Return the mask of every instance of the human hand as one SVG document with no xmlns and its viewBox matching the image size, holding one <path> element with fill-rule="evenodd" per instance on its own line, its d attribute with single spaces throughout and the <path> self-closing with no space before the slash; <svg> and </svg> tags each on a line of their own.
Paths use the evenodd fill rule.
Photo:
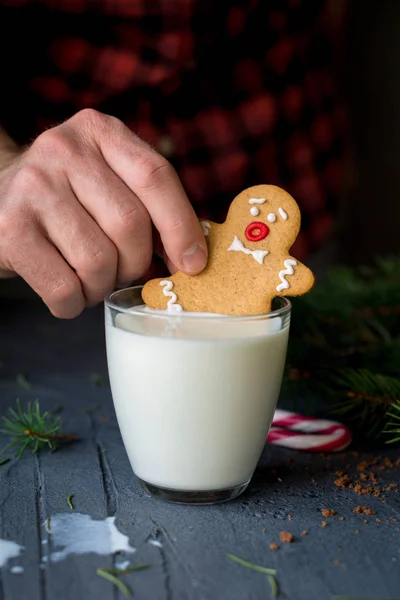
<svg viewBox="0 0 400 600">
<path fill-rule="evenodd" d="M 204 269 L 207 258 L 207 245 L 198 220 L 175 171 L 167 161 L 117 119 L 86 108 L 62 124 L 44 132 L 27 149 L 18 152 L 0 168 L 0 278 L 19 274 L 39 294 L 55 317 L 74 318 L 88 305 L 99 303 L 116 286 L 127 285 L 144 274 L 150 265 L 153 249 L 152 223 L 158 232 L 169 269 L 194 274 Z"/>
</svg>

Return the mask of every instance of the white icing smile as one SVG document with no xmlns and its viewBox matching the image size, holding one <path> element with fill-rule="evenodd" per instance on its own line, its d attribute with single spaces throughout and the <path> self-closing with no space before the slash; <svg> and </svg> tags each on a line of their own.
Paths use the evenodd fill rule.
<svg viewBox="0 0 400 600">
<path fill-rule="evenodd" d="M 235 234 L 233 241 L 231 245 L 228 249 L 228 251 L 238 251 L 243 253 L 247 255 L 251 255 L 260 265 L 263 264 L 264 259 L 268 252 L 264 250 L 252 250 L 244 246 L 244 245 Z"/>
</svg>

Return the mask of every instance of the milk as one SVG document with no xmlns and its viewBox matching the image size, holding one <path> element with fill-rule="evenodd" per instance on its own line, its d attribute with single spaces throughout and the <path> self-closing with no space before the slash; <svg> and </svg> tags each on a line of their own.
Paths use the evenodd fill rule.
<svg viewBox="0 0 400 600">
<path fill-rule="evenodd" d="M 106 307 L 106 336 L 109 374 L 117 418 L 128 456 L 135 474 L 143 481 L 163 488 L 188 491 L 221 490 L 248 483 L 262 452 L 278 399 L 285 361 L 290 320 L 277 317 L 263 320 L 251 319 L 237 320 L 216 315 L 159 315 L 135 309 L 136 314 L 120 313 L 113 320 Z"/>
</svg>

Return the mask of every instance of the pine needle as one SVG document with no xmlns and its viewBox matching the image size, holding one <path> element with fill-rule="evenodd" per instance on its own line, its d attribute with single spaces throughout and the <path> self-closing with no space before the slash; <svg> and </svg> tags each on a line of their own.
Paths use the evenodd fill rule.
<svg viewBox="0 0 400 600">
<path fill-rule="evenodd" d="M 68 506 L 71 510 L 74 510 L 74 505 L 73 507 L 72 499 L 74 495 L 75 494 L 69 494 L 67 498 L 67 502 Z"/>
<path fill-rule="evenodd" d="M 125 597 L 132 597 L 132 593 L 131 589 L 116 576 L 106 570 L 99 568 L 96 572 L 98 576 L 102 577 L 117 587 Z"/>
<path fill-rule="evenodd" d="M 33 455 L 47 446 L 51 451 L 55 451 L 61 443 L 69 442 L 78 439 L 74 434 L 61 434 L 61 421 L 60 417 L 55 417 L 48 412 L 41 412 L 39 402 L 40 401 L 28 402 L 25 412 L 22 408 L 19 399 L 16 402 L 16 409 L 9 408 L 9 416 L 3 416 L 0 421 L 2 425 L 0 432 L 10 437 L 10 441 L 0 452 L 3 453 L 9 449 L 14 448 L 15 450 L 14 456 L 18 459 L 24 454 L 25 450 L 30 450 Z"/>
<path fill-rule="evenodd" d="M 16 380 L 17 385 L 26 390 L 30 390 L 32 387 L 32 385 L 24 374 L 21 373 L 17 375 Z"/>
<path fill-rule="evenodd" d="M 10 458 L 7 458 L 0 460 L 0 467 L 3 466 L 9 462 L 10 462 L 11 459 Z"/>
<path fill-rule="evenodd" d="M 400 441 L 400 424 L 393 416 L 400 412 L 396 407 L 400 400 L 400 256 L 376 258 L 375 264 L 367 267 L 334 267 L 327 270 L 308 295 L 292 299 L 294 317 L 291 324 L 291 337 L 288 349 L 287 365 L 282 388 L 282 396 L 291 402 L 294 410 L 312 413 L 323 401 L 333 413 L 340 416 L 352 429 L 354 436 L 373 440 L 381 437 L 387 441 Z"/>
<path fill-rule="evenodd" d="M 142 564 L 144 565 L 138 565 L 129 567 L 122 569 L 118 568 L 110 569 L 103 569 L 104 572 L 110 573 L 110 574 L 119 576 L 128 574 L 139 571 L 148 569 L 152 565 L 146 564 Z"/>
<path fill-rule="evenodd" d="M 271 593 L 273 598 L 278 598 L 279 592 L 278 585 L 274 576 L 277 575 L 277 571 L 275 569 L 271 569 L 252 563 L 241 558 L 233 554 L 228 553 L 227 557 L 242 566 L 266 575 L 270 585 L 271 589 Z"/>
</svg>

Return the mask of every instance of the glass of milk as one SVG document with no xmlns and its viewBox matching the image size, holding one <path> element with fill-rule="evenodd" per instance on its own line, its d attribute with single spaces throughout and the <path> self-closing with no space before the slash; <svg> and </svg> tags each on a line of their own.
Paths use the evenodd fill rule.
<svg viewBox="0 0 400 600">
<path fill-rule="evenodd" d="M 240 317 L 198 313 L 157 311 L 144 307 L 139 286 L 113 292 L 105 301 L 105 323 L 108 367 L 114 404 L 121 434 L 133 470 L 151 495 L 168 501 L 193 504 L 210 504 L 235 498 L 247 488 L 263 449 L 279 396 L 286 356 L 290 321 L 291 304 L 285 297 L 274 299 L 273 312 L 251 317 Z"/>
</svg>

